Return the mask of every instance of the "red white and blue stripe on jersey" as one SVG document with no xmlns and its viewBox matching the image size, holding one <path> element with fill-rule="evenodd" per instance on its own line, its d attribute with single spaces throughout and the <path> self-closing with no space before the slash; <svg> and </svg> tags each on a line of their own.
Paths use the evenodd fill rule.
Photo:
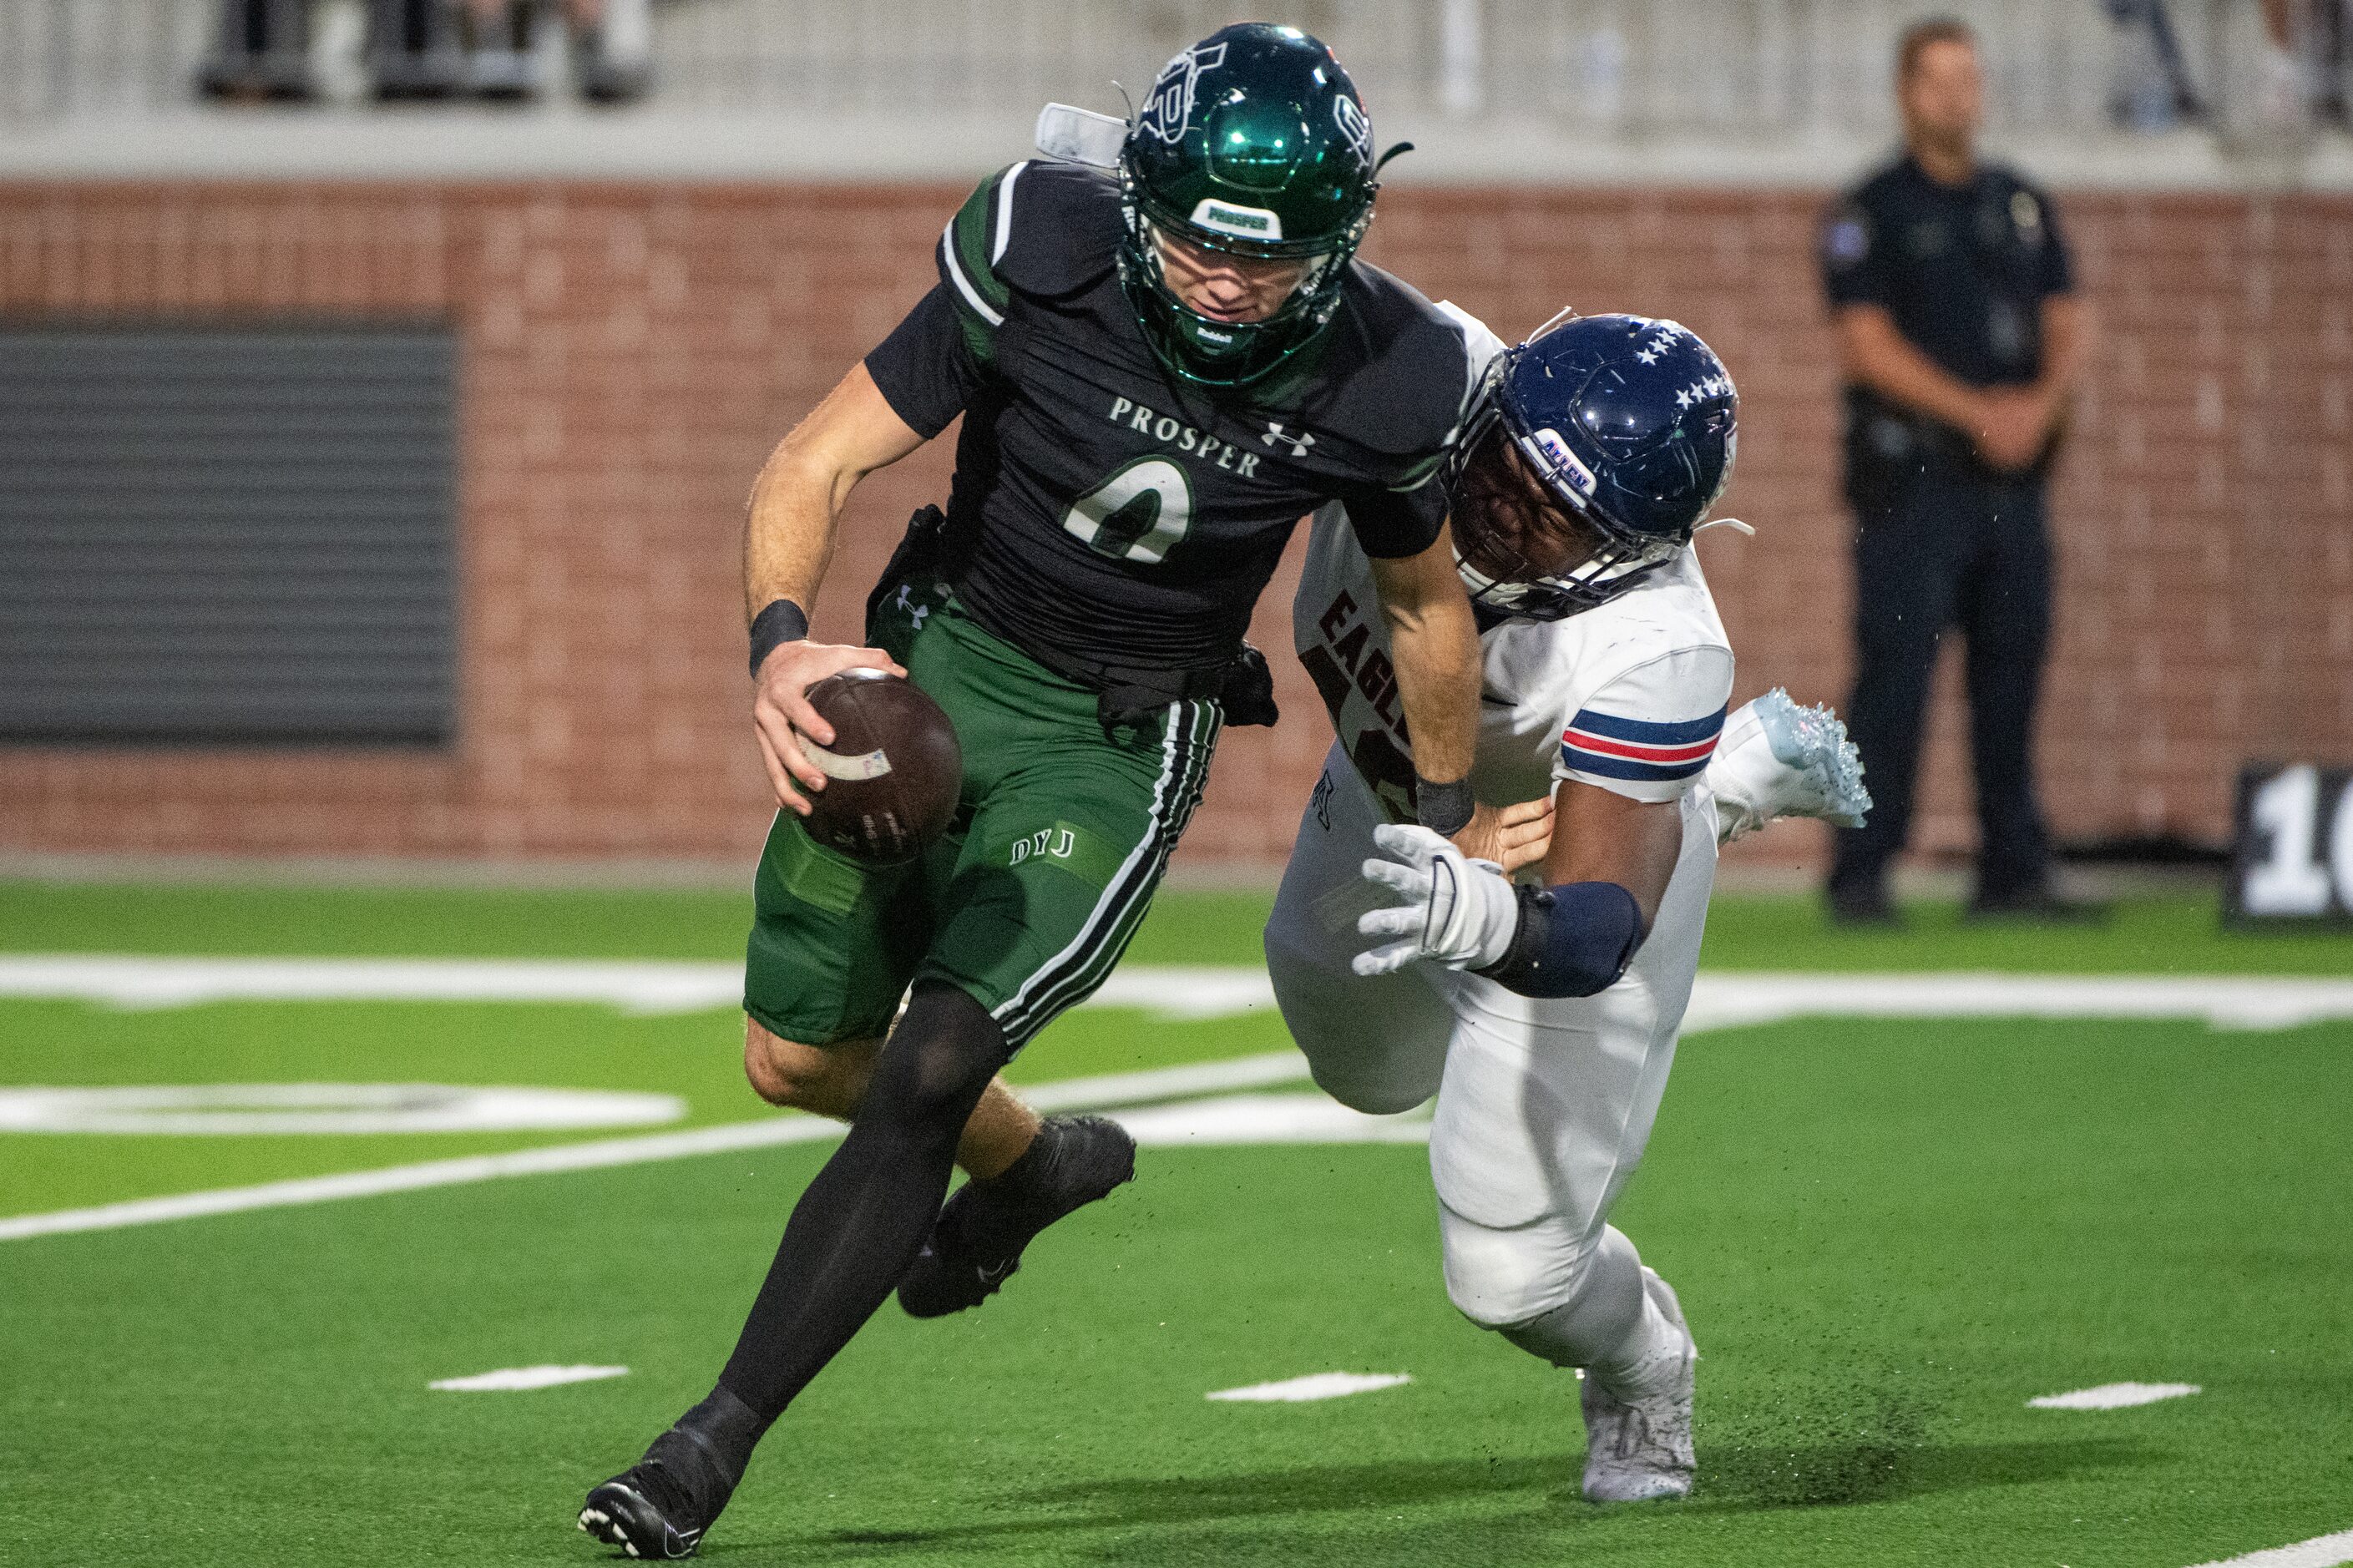
<svg viewBox="0 0 2353 1568">
<path fill-rule="evenodd" d="M 1562 761 L 1568 770 L 1610 778 L 1647 782 L 1673 782 L 1694 777 L 1705 767 L 1717 743 L 1728 711 L 1728 705 L 1696 720 L 1665 723 L 1630 719 L 1588 708 L 1577 711 L 1563 734 Z"/>
</svg>

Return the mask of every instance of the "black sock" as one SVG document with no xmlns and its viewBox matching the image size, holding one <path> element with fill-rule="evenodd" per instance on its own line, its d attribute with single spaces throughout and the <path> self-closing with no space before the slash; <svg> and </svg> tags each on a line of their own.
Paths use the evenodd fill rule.
<svg viewBox="0 0 2353 1568">
<path fill-rule="evenodd" d="M 771 1422 L 722 1386 L 717 1388 L 673 1424 L 678 1429 L 697 1440 L 717 1463 L 730 1489 L 740 1481 L 754 1447 Z"/>
<path fill-rule="evenodd" d="M 959 1137 L 987 1083 L 1007 1058 L 1003 1033 L 979 1003 L 959 989 L 944 985 L 921 987 L 881 1051 L 852 1130 L 798 1201 L 719 1386 L 772 1422 L 883 1303 L 912 1264 L 944 1199 Z"/>
</svg>

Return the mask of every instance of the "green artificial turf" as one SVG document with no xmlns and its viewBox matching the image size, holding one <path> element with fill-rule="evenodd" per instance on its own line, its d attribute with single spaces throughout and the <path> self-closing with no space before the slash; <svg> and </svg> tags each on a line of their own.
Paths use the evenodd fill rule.
<svg viewBox="0 0 2353 1568">
<path fill-rule="evenodd" d="M 778 1428 L 707 1550 L 717 1563 L 1472 1565 L 1974 1564 L 2180 1568 L 2353 1527 L 2353 1025 L 2219 1034 L 2190 1023 L 1802 1020 L 1687 1038 L 1645 1167 L 1615 1217 L 1680 1288 L 1701 1342 L 1701 1489 L 1688 1503 L 1609 1512 L 1580 1501 L 1574 1384 L 1460 1320 L 1440 1289 L 1426 1158 L 1414 1147 L 1359 1145 L 1145 1151 L 1140 1182 L 1056 1230 L 987 1310 L 923 1326 L 888 1308 Z M 708 1386 L 821 1146 L 808 1144 L 0 1245 L 0 1563 L 587 1563 L 606 1556 L 569 1526 L 579 1497 Z M 638 1018 L 590 1005 L 240 1003 L 143 1011 L 0 1000 L 0 1085 L 426 1080 L 643 1089 L 681 1095 L 694 1126 L 765 1113 L 742 1085 L 732 1012 Z M 744 900 L 713 894 L 53 887 L 0 883 L 0 950 L 733 959 Z M 1807 900 L 1718 899 L 1705 955 L 1712 968 L 2353 973 L 2346 936 L 2229 936 L 2202 900 L 2130 902 L 2096 931 L 1965 927 L 1949 907 L 1918 906 L 1905 933 L 1831 932 Z M 0 1214 L 30 1212 L 615 1133 L 295 1138 L 0 1135 Z M 1286 1040 L 1271 1015 L 1183 1024 L 1104 1008 L 1066 1016 L 1016 1066 L 1029 1082 L 1272 1050 Z M 1245 893 L 1164 897 L 1132 961 L 1250 963 L 1266 900 Z M 1209 1404 L 1208 1390 L 1333 1370 L 1410 1373 L 1409 1386 L 1304 1406 Z M 628 1364 L 628 1377 L 522 1394 L 437 1394 L 431 1379 L 545 1362 Z M 2105 1414 L 2029 1410 L 2028 1396 L 2125 1380 L 2202 1384 L 2199 1396 Z"/>
<path fill-rule="evenodd" d="M 237 954 L 385 954 L 739 960 L 750 914 L 749 893 L 646 890 L 516 890 L 59 884 L 0 880 L 0 951 Z M 1713 900 L 1704 964 L 1715 968 L 1920 970 L 1985 969 L 2067 973 L 2353 973 L 2353 930 L 2224 931 L 2215 894 L 2169 894 L 2121 900 L 2105 924 L 2078 930 L 1967 921 L 1951 902 L 1920 901 L 1906 906 L 1907 928 L 1894 932 L 1832 929 L 1812 896 L 1723 896 Z M 1258 965 L 1270 893 L 1177 890 L 1161 892 L 1128 954 L 1131 962 Z"/>
<path fill-rule="evenodd" d="M 1574 1384 L 1457 1319 L 1438 1286 L 1429 1180 L 1419 1149 L 1374 1146 L 1145 1151 L 1139 1182 L 1042 1241 L 1005 1296 L 971 1316 L 919 1325 L 888 1308 L 773 1434 L 707 1552 L 717 1563 L 1552 1564 L 2068 1564 L 2072 1568 L 2177 1568 L 2353 1527 L 2353 1253 L 2341 1109 L 2353 1100 L 2353 1028 L 2216 1036 L 2189 1024 L 1810 1023 L 1715 1033 L 1686 1043 L 1647 1166 L 1617 1217 L 1682 1290 L 1702 1345 L 1701 1489 L 1687 1504 L 1608 1511 L 1577 1500 Z M 1 1245 L 0 1560 L 11 1563 L 585 1563 L 604 1555 L 570 1528 L 578 1497 L 706 1388 L 769 1256 L 782 1214 L 823 1152 L 801 1147 Z M 1409 1386 L 1306 1406 L 1208 1404 L 1208 1390 L 1326 1370 L 1410 1373 Z M 430 1379 L 545 1361 L 629 1364 L 629 1377 L 522 1394 L 436 1394 Z M 2029 1410 L 2030 1395 L 2124 1379 L 2201 1383 L 2200 1396 L 2107 1414 Z"/>
</svg>

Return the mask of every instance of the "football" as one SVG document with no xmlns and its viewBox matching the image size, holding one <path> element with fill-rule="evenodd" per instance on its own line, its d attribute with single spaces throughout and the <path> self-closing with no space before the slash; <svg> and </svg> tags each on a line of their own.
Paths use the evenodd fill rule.
<svg viewBox="0 0 2353 1568">
<path fill-rule="evenodd" d="M 799 742 L 809 759 L 828 776 L 826 787 L 812 794 L 807 828 L 819 842 L 860 860 L 877 865 L 905 861 L 946 828 L 955 810 L 963 780 L 960 746 L 950 719 L 930 697 L 905 680 L 880 670 L 861 668 L 839 672 L 810 687 L 807 699 L 836 732 L 833 745 L 822 748 L 805 736 Z"/>
</svg>

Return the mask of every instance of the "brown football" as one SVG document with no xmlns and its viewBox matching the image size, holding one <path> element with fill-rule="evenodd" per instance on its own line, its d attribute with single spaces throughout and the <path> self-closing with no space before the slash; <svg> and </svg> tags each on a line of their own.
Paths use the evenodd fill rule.
<svg viewBox="0 0 2353 1568">
<path fill-rule="evenodd" d="M 952 722 L 934 700 L 907 681 L 880 670 L 861 668 L 839 673 L 813 685 L 807 693 L 811 705 L 835 730 L 834 744 L 822 748 L 802 737 L 802 749 L 828 779 L 825 788 L 809 795 L 813 809 L 805 826 L 821 843 L 864 862 L 885 864 L 907 860 L 946 828 L 955 812 L 963 780 L 960 747 Z"/>
</svg>

